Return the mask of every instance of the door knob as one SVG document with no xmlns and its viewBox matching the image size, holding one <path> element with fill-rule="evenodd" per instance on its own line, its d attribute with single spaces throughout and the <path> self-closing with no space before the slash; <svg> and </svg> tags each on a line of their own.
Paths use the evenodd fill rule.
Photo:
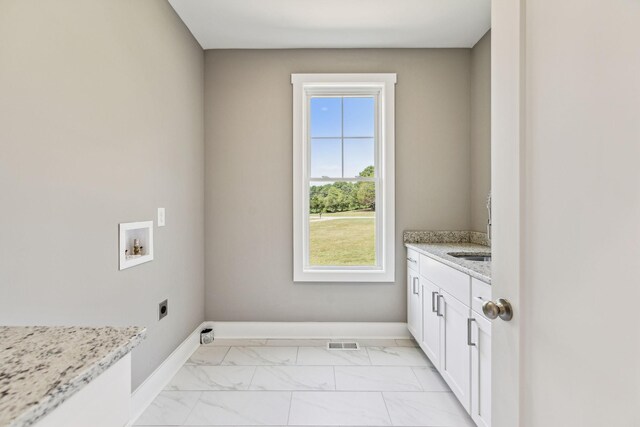
<svg viewBox="0 0 640 427">
<path fill-rule="evenodd" d="M 498 317 L 505 321 L 510 321 L 513 317 L 513 310 L 511 305 L 509 301 L 505 299 L 498 299 L 497 302 L 490 301 L 486 301 L 482 306 L 483 312 L 487 318 L 491 319 L 495 319 Z"/>
</svg>

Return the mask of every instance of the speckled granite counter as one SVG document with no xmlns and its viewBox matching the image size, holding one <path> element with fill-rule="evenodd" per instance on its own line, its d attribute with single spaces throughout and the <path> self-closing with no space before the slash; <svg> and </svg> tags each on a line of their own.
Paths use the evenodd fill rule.
<svg viewBox="0 0 640 427">
<path fill-rule="evenodd" d="M 0 427 L 25 427 L 33 424 L 51 411 L 127 354 L 145 337 L 146 329 L 139 327 L 4 327 L 0 326 Z"/>
<path fill-rule="evenodd" d="M 491 262 L 469 261 L 453 257 L 447 253 L 456 252 L 461 252 L 477 254 L 490 254 L 491 248 L 487 246 L 473 243 L 462 243 L 406 243 L 405 246 L 415 250 L 440 262 L 465 273 L 486 283 L 491 283 Z"/>
<path fill-rule="evenodd" d="M 491 246 L 486 233 L 473 231 L 423 230 L 408 230 L 403 232 L 403 243 L 473 243 L 481 245 Z"/>
</svg>

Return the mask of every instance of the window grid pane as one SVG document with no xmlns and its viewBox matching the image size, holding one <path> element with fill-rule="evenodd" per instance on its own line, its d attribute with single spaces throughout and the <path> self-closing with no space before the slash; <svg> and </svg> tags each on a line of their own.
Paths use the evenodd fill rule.
<svg viewBox="0 0 640 427">
<path fill-rule="evenodd" d="M 342 138 L 342 100 L 338 97 L 312 97 L 310 101 L 311 120 L 310 121 L 310 137 L 317 137 Z"/>
<path fill-rule="evenodd" d="M 314 96 L 310 98 L 311 129 L 309 137 L 309 142 L 311 155 L 310 178 L 354 178 L 365 172 L 368 166 L 372 166 L 375 175 L 376 166 L 375 155 L 376 138 L 374 129 L 375 119 L 375 98 L 370 96 L 366 97 L 360 96 Z M 349 173 L 345 174 L 345 140 L 368 140 L 373 142 L 373 155 L 368 155 L 370 164 L 364 165 L 365 159 L 349 162 Z M 321 140 L 340 141 L 341 146 L 340 165 L 340 175 L 323 174 L 321 171 L 327 172 L 336 170 L 335 165 L 330 166 L 326 164 L 328 159 L 320 153 L 317 159 L 315 153 L 324 152 L 318 144 Z M 352 128 L 363 130 L 370 129 L 369 135 L 345 135 L 345 98 L 348 104 L 363 105 L 362 112 L 350 107 L 350 117 L 355 123 L 359 120 L 365 123 L 364 125 L 356 123 Z M 340 135 L 333 136 L 328 134 L 336 131 L 338 122 L 335 111 L 339 111 Z M 332 118 L 327 118 L 325 113 L 331 109 L 333 110 Z M 362 166 L 362 170 L 354 171 L 358 164 Z M 325 162 L 324 167 L 316 163 Z M 322 119 L 316 119 L 317 114 Z M 328 129 L 321 129 L 323 125 Z M 316 149 L 314 154 L 314 144 Z"/>
<path fill-rule="evenodd" d="M 341 177 L 343 165 L 343 142 L 341 138 L 311 138 L 310 149 L 312 158 L 310 176 L 314 178 L 319 178 L 326 177 L 330 178 Z"/>
<path fill-rule="evenodd" d="M 343 137 L 368 137 L 373 138 L 375 134 L 374 130 L 375 122 L 375 99 L 372 97 L 343 97 L 343 105 L 342 109 L 343 123 L 342 129 Z"/>
</svg>

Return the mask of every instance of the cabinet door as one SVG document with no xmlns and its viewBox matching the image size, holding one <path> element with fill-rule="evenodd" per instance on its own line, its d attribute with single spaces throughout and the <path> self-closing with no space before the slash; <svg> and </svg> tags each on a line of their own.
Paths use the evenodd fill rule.
<svg viewBox="0 0 640 427">
<path fill-rule="evenodd" d="M 472 342 L 475 344 L 471 348 L 471 416 L 478 427 L 491 427 L 491 322 L 479 314 L 472 312 L 474 319 L 472 323 Z"/>
<path fill-rule="evenodd" d="M 409 268 L 407 271 L 407 293 L 408 297 L 407 304 L 407 317 L 408 329 L 418 343 L 422 340 L 422 310 L 421 289 L 418 274 Z"/>
<path fill-rule="evenodd" d="M 440 363 L 440 316 L 437 309 L 439 289 L 436 285 L 423 277 L 420 277 L 422 288 L 423 320 L 423 334 L 422 339 L 419 343 L 421 347 L 434 366 L 439 369 Z"/>
<path fill-rule="evenodd" d="M 440 305 L 439 310 L 442 315 L 440 326 L 440 373 L 466 410 L 470 412 L 471 399 L 470 394 L 470 379 L 471 351 L 468 342 L 468 320 L 470 316 L 470 308 L 440 288 Z"/>
</svg>

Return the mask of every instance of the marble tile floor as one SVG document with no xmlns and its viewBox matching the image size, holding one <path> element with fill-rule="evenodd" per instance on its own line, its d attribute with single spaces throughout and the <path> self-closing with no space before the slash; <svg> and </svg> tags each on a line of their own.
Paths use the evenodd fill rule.
<svg viewBox="0 0 640 427">
<path fill-rule="evenodd" d="M 412 340 L 356 340 L 360 345 L 360 350 L 326 350 L 327 340 L 220 340 L 199 348 L 133 425 L 138 426 L 341 426 L 364 426 L 368 427 L 391 426 L 474 427 L 473 423 L 434 367 Z"/>
</svg>

